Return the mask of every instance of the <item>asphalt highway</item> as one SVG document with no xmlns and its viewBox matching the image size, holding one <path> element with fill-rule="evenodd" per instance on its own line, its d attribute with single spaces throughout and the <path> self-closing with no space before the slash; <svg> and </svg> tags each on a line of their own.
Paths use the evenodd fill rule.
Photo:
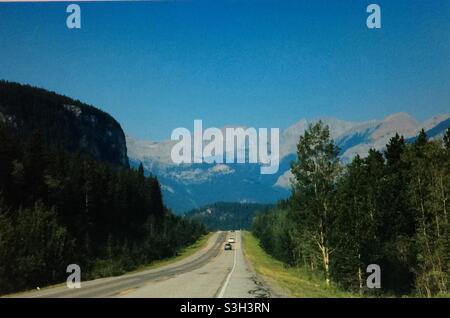
<svg viewBox="0 0 450 318">
<path fill-rule="evenodd" d="M 156 269 L 147 270 L 115 277 L 105 278 L 82 282 L 80 289 L 70 289 L 63 285 L 12 295 L 12 297 L 77 298 L 128 297 L 137 298 L 165 298 L 178 297 L 187 298 L 214 297 L 235 298 L 258 297 L 270 297 L 270 290 L 258 278 L 249 265 L 242 250 L 242 239 L 240 231 L 234 232 L 217 232 L 213 234 L 203 249 L 184 259 Z M 230 237 L 234 237 L 235 241 L 232 251 L 224 251 L 224 245 Z"/>
</svg>

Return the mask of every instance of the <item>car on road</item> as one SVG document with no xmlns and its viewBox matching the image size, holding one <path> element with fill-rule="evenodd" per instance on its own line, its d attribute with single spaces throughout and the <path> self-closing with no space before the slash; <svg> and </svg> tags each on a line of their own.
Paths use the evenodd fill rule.
<svg viewBox="0 0 450 318">
<path fill-rule="evenodd" d="M 228 243 L 235 243 L 235 239 L 233 238 L 229 238 L 228 241 Z"/>
<path fill-rule="evenodd" d="M 232 250 L 232 245 L 230 243 L 226 243 L 224 246 L 224 250 Z"/>
</svg>

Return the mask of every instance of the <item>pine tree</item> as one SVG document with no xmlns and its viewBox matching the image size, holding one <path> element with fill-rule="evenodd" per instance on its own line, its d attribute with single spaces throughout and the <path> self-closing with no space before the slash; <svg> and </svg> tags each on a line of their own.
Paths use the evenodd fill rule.
<svg viewBox="0 0 450 318">
<path fill-rule="evenodd" d="M 47 166 L 47 154 L 42 137 L 38 132 L 34 132 L 30 138 L 26 143 L 24 149 L 23 160 L 24 178 L 22 186 L 25 195 L 22 198 L 22 202 L 25 202 L 26 207 L 32 206 L 38 199 L 46 199 L 47 190 L 46 187 L 44 177 Z"/>
<path fill-rule="evenodd" d="M 155 178 L 152 177 L 148 180 L 150 180 L 150 196 L 152 201 L 152 205 L 153 209 L 152 210 L 157 216 L 161 216 L 163 215 L 165 210 L 163 202 L 161 189 L 159 181 Z"/>
<path fill-rule="evenodd" d="M 426 145 L 428 141 L 428 138 L 426 133 L 423 128 L 422 128 L 417 137 L 415 144 L 417 147 L 421 147 Z"/>
<path fill-rule="evenodd" d="M 401 154 L 402 154 L 404 150 L 406 145 L 403 136 L 400 137 L 397 132 L 396 135 L 390 139 L 388 144 L 386 146 L 385 156 L 387 160 L 387 165 L 393 167 L 397 167 L 401 162 Z"/>
<path fill-rule="evenodd" d="M 291 265 L 310 266 L 312 270 L 323 269 L 328 283 L 330 278 L 347 289 L 369 292 L 364 287 L 364 269 L 369 264 L 379 264 L 382 270 L 383 291 L 401 295 L 415 291 L 423 296 L 447 295 L 450 289 L 450 221 L 448 210 L 448 202 L 450 194 L 450 161 L 449 150 L 450 131 L 445 132 L 444 141 L 429 141 L 426 133 L 422 130 L 413 144 L 407 144 L 398 134 L 390 140 L 383 155 L 380 151 L 370 149 L 367 158 L 362 159 L 358 156 L 340 173 L 341 168 L 335 160 L 335 149 L 324 126 L 320 123 L 310 127 L 300 139 L 297 152 L 298 161 L 293 164 L 291 170 L 294 175 L 293 194 L 287 202 L 281 202 L 277 209 L 255 217 L 252 229 L 264 248 L 274 256 Z M 283 236 L 283 229 L 287 229 L 287 236 Z M 292 253 L 286 253 L 284 249 L 289 249 Z"/>
<path fill-rule="evenodd" d="M 19 151 L 17 148 L 17 142 L 11 135 L 7 128 L 0 122 L 0 191 L 7 200 L 11 200 L 14 192 L 12 182 L 12 175 L 14 167 L 14 160 L 19 157 Z"/>
<path fill-rule="evenodd" d="M 447 129 L 444 135 L 443 139 L 445 148 L 448 150 L 450 150 L 450 128 L 447 128 Z"/>
<path fill-rule="evenodd" d="M 383 185 L 382 186 L 382 196 L 378 199 L 382 213 L 381 228 L 380 234 L 383 242 L 380 264 L 384 269 L 385 275 L 385 282 L 384 287 L 395 291 L 399 293 L 406 293 L 411 291 L 413 278 L 410 270 L 412 262 L 414 264 L 414 256 L 410 247 L 412 238 L 415 231 L 415 214 L 413 209 L 410 204 L 406 187 L 409 166 L 403 159 L 407 148 L 404 139 L 397 134 L 395 137 L 391 138 L 386 147 L 385 155 L 386 159 L 386 166 Z M 426 136 L 423 131 L 416 141 L 419 144 L 426 143 Z"/>
<path fill-rule="evenodd" d="M 49 210 L 41 202 L 37 202 L 32 208 L 26 209 L 19 209 L 17 217 L 17 224 L 14 233 L 14 244 L 16 259 L 15 266 L 10 275 L 15 278 L 15 288 L 20 288 L 42 286 L 49 282 L 55 282 L 56 279 L 60 279 L 65 276 L 64 255 L 67 245 L 66 234 L 66 230 L 57 223 L 55 210 Z"/>
<path fill-rule="evenodd" d="M 169 213 L 164 206 L 159 181 L 154 177 L 145 177 L 142 164 L 137 170 L 116 167 L 106 163 L 93 160 L 80 153 L 71 154 L 64 150 L 46 145 L 39 133 L 26 140 L 19 139 L 12 131 L 3 128 L 0 123 L 0 293 L 15 291 L 62 281 L 66 278 L 65 267 L 74 262 L 81 266 L 86 277 L 92 278 L 108 272 L 121 273 L 145 262 L 175 255 L 184 245 L 192 243 L 206 231 L 204 227 Z M 109 236 L 113 244 L 109 254 L 114 256 L 107 261 Z"/>
<path fill-rule="evenodd" d="M 362 293 L 363 283 L 363 262 L 361 258 L 365 239 L 364 238 L 368 231 L 364 219 L 369 215 L 366 211 L 365 206 L 365 196 L 364 194 L 366 177 L 363 160 L 357 155 L 350 165 L 349 164 L 344 175 L 341 179 L 338 186 L 337 203 L 338 213 L 333 235 L 334 243 L 336 246 L 336 251 L 334 255 L 334 264 L 332 273 L 335 281 L 339 283 L 347 289 L 357 289 Z"/>
<path fill-rule="evenodd" d="M 11 266 L 14 266 L 15 253 L 15 249 L 13 245 L 13 228 L 9 214 L 10 214 L 9 210 L 4 203 L 2 197 L 0 197 L 0 261 L 0 282 L 0 292 L 5 291 L 13 290 L 14 286 L 13 282 L 11 280 Z"/>
</svg>

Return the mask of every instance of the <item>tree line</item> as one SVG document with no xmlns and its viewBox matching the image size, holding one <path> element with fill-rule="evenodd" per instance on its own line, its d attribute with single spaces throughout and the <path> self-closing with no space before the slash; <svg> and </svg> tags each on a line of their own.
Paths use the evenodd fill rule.
<svg viewBox="0 0 450 318">
<path fill-rule="evenodd" d="M 321 275 L 328 284 L 335 284 L 344 289 L 368 295 L 398 295 L 411 294 L 423 296 L 447 295 L 450 291 L 450 219 L 448 208 L 450 188 L 450 128 L 446 131 L 443 140 L 428 140 L 426 133 L 422 130 L 413 143 L 406 143 L 403 137 L 398 134 L 391 138 L 384 151 L 371 149 L 365 158 L 357 156 L 348 165 L 343 165 L 339 159 L 339 150 L 330 137 L 329 129 L 321 121 L 310 126 L 300 139 L 297 148 L 297 160 L 292 163 L 293 184 L 291 197 L 279 203 L 275 209 L 258 215 L 253 219 L 252 230 L 265 250 L 290 266 L 301 266 Z M 381 290 L 369 290 L 366 285 L 366 269 L 369 264 L 378 264 L 381 269 Z"/>
<path fill-rule="evenodd" d="M 228 202 L 217 202 L 202 207 L 190 210 L 183 215 L 190 219 L 197 220 L 205 225 L 207 229 L 212 231 L 223 230 L 240 230 L 238 229 L 246 230 L 250 229 L 253 218 L 257 212 L 261 212 L 273 207 L 274 205 L 254 203 Z"/>
<path fill-rule="evenodd" d="M 158 180 L 154 176 L 145 177 L 142 165 L 137 169 L 121 168 L 107 163 L 94 160 L 80 153 L 69 153 L 57 147 L 48 146 L 39 133 L 34 133 L 28 138 L 18 137 L 15 130 L 0 123 L 0 294 L 66 281 L 66 266 L 73 263 L 80 265 L 83 280 L 101 276 L 119 274 L 155 260 L 175 255 L 181 248 L 196 241 L 205 231 L 204 226 L 198 222 L 175 216 L 164 207 Z"/>
</svg>

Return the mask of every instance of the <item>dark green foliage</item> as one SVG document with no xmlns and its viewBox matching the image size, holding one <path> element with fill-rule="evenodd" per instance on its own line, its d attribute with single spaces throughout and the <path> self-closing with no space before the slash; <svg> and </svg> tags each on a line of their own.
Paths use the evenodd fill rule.
<svg viewBox="0 0 450 318">
<path fill-rule="evenodd" d="M 450 150 L 450 128 L 448 128 L 445 133 L 444 138 L 443 137 L 444 144 L 447 150 Z"/>
<path fill-rule="evenodd" d="M 323 273 L 325 280 L 329 277 L 342 288 L 372 295 L 383 293 L 403 295 L 411 293 L 425 296 L 446 295 L 450 290 L 450 217 L 448 211 L 448 203 L 450 192 L 450 159 L 448 143 L 450 132 L 446 132 L 443 142 L 429 140 L 423 130 L 412 144 L 406 144 L 402 136 L 396 135 L 389 142 L 384 153 L 372 149 L 366 158 L 357 157 L 341 170 L 336 162 L 332 143 L 329 139 L 328 129 L 320 124 L 310 127 L 300 139 L 298 147 L 298 161 L 294 163 L 292 171 L 296 178 L 291 199 L 280 203 L 277 209 L 256 216 L 253 222 L 252 230 L 267 251 L 289 265 L 302 266 Z M 381 268 L 382 290 L 369 290 L 366 286 L 366 269 L 369 264 L 378 264 Z M 326 264 L 328 260 L 329 272 L 327 274 Z"/>
<path fill-rule="evenodd" d="M 189 211 L 184 215 L 190 219 L 197 220 L 205 225 L 210 230 L 228 230 L 249 229 L 251 226 L 252 220 L 257 212 L 261 212 L 273 207 L 273 205 L 250 203 L 219 202 L 218 202 L 200 208 Z"/>
<path fill-rule="evenodd" d="M 300 139 L 297 148 L 298 161 L 293 163 L 291 170 L 295 178 L 293 188 L 293 192 L 290 202 L 292 207 L 289 211 L 288 217 L 294 224 L 294 232 L 301 228 L 303 233 L 297 233 L 295 237 L 301 237 L 302 251 L 308 252 L 300 254 L 299 262 L 310 263 L 314 267 L 321 267 L 325 273 L 327 285 L 330 281 L 330 257 L 334 249 L 332 241 L 332 230 L 336 219 L 335 198 L 337 178 L 341 169 L 338 157 L 339 150 L 330 138 L 328 127 L 320 121 L 316 124 L 311 126 Z"/>
<path fill-rule="evenodd" d="M 390 167 L 394 167 L 398 166 L 401 162 L 401 154 L 402 154 L 404 150 L 406 145 L 403 136 L 400 137 L 397 133 L 395 136 L 391 138 L 389 143 L 386 146 L 385 156 L 387 161 L 387 163 Z"/>
<path fill-rule="evenodd" d="M 266 251 L 281 260 L 291 265 L 295 265 L 294 263 L 297 258 L 295 254 L 295 245 L 291 238 L 292 224 L 288 222 L 287 211 L 282 209 L 273 209 L 266 212 L 259 213 L 254 217 L 252 225 L 252 231 L 259 239 L 261 244 Z"/>
<path fill-rule="evenodd" d="M 427 144 L 428 140 L 428 138 L 424 130 L 425 129 L 421 129 L 417 138 L 415 141 L 415 145 L 419 147 L 425 146 Z"/>
<path fill-rule="evenodd" d="M 0 80 L 0 122 L 6 123 L 15 129 L 20 136 L 27 139 L 37 131 L 46 144 L 62 148 L 71 153 L 80 152 L 93 158 L 111 163 L 117 166 L 128 167 L 128 161 L 124 134 L 118 122 L 108 114 L 92 106 L 87 105 L 77 100 L 38 88 Z"/>
<path fill-rule="evenodd" d="M 440 143 L 432 142 L 415 143 L 406 154 L 405 158 L 410 166 L 409 181 L 407 187 L 410 203 L 415 212 L 416 227 L 415 248 L 417 252 L 417 264 L 413 269 L 415 276 L 415 286 L 420 294 L 430 296 L 437 294 L 444 294 L 449 292 L 450 276 L 450 252 L 450 221 L 448 211 L 448 201 L 450 190 L 450 157 L 447 149 L 443 148 Z"/>
<path fill-rule="evenodd" d="M 42 202 L 37 202 L 33 207 L 24 209 L 19 209 L 13 217 L 12 230 L 13 240 L 9 246 L 13 251 L 12 256 L 6 261 L 10 267 L 7 272 L 10 282 L 11 289 L 21 289 L 28 286 L 29 282 L 33 282 L 37 286 L 44 286 L 49 280 L 54 281 L 64 273 L 66 265 L 64 260 L 71 252 L 74 247 L 72 242 L 68 240 L 66 229 L 58 223 L 56 214 L 54 209 L 48 210 Z"/>
<path fill-rule="evenodd" d="M 164 207 L 159 183 L 155 177 L 145 177 L 142 169 L 132 170 L 97 161 L 81 154 L 72 154 L 55 147 L 48 147 L 39 134 L 32 134 L 25 140 L 17 136 L 15 130 L 0 124 L 0 174 L 0 293 L 4 293 L 64 281 L 67 275 L 66 266 L 73 263 L 81 265 L 83 280 L 101 275 L 118 274 L 154 260 L 175 255 L 182 247 L 192 243 L 206 232 L 204 226 L 196 222 L 174 216 Z"/>
<path fill-rule="evenodd" d="M 380 211 L 377 203 L 382 196 L 381 189 L 382 180 L 380 174 L 383 168 L 383 158 L 379 152 L 371 150 L 368 157 L 364 160 L 357 156 L 347 168 L 347 177 L 340 180 L 338 186 L 338 192 L 336 196 L 337 205 L 336 209 L 339 213 L 333 235 L 334 241 L 338 242 L 331 266 L 333 279 L 349 290 L 360 290 L 364 284 L 363 277 L 365 269 L 368 264 L 380 262 L 380 240 L 377 235 L 380 229 Z"/>
</svg>

